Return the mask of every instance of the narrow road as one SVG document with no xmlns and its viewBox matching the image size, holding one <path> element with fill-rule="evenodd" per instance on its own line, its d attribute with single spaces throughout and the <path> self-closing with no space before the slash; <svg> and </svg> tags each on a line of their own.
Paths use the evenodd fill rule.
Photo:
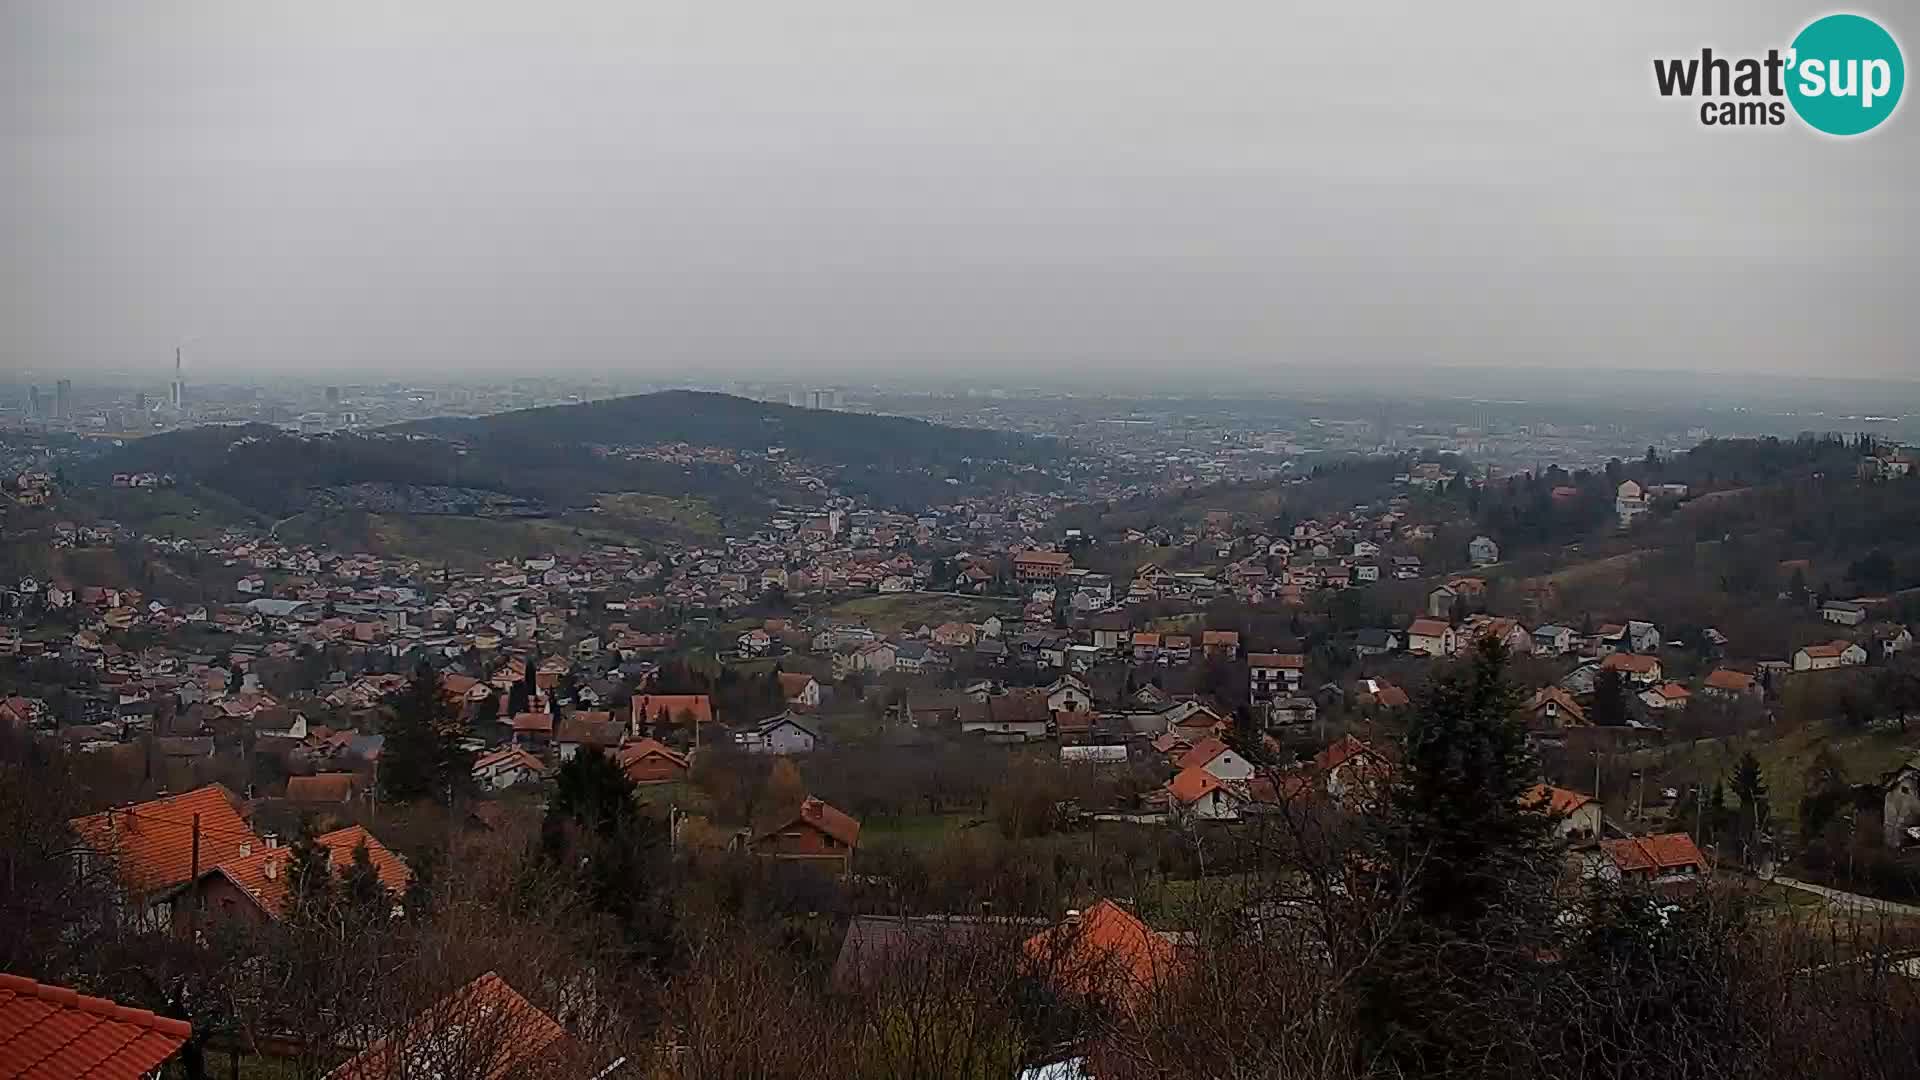
<svg viewBox="0 0 1920 1080">
<path fill-rule="evenodd" d="M 1920 906 L 1902 904 L 1850 893 L 1781 876 L 1775 876 L 1771 880 L 1775 883 L 1823 897 L 1836 907 L 1851 910 L 1912 917 L 1920 917 Z"/>
</svg>

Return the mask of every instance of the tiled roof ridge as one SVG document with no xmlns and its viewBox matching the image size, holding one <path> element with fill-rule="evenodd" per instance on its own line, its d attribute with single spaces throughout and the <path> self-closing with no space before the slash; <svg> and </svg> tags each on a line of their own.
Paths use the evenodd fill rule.
<svg viewBox="0 0 1920 1080">
<path fill-rule="evenodd" d="M 185 1021 L 159 1015 L 150 1010 L 125 1006 L 108 999 L 82 994 L 74 989 L 55 986 L 17 975 L 0 973 L 0 990 L 35 998 L 63 1008 L 73 1008 L 116 1021 L 148 1028 L 166 1035 L 185 1038 L 191 1035 L 191 1025 Z M 50 1057 L 65 1045 L 52 1048 L 46 1056 Z"/>
</svg>

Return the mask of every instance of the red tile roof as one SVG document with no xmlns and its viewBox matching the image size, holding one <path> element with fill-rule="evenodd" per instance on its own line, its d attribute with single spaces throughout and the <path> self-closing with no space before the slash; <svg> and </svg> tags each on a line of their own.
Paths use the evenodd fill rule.
<svg viewBox="0 0 1920 1080">
<path fill-rule="evenodd" d="M 1183 769 L 1173 778 L 1167 782 L 1166 787 L 1171 796 L 1183 805 L 1190 805 L 1213 791 L 1226 787 L 1221 780 L 1199 767 L 1189 767 Z"/>
<path fill-rule="evenodd" d="M 649 738 L 640 740 L 621 749 L 616 760 L 623 769 L 648 758 L 657 756 L 665 759 L 684 769 L 689 767 L 688 757 L 654 739 Z"/>
<path fill-rule="evenodd" d="M 1591 796 L 1567 789 L 1541 784 L 1529 789 L 1522 799 L 1523 803 L 1529 805 L 1544 803 L 1549 812 L 1558 815 L 1569 814 L 1594 801 Z"/>
<path fill-rule="evenodd" d="M 1755 680 L 1752 675 L 1728 669 L 1715 669 L 1706 679 L 1704 685 L 1712 689 L 1731 692 L 1745 692 L 1753 687 Z"/>
<path fill-rule="evenodd" d="M 1560 726 L 1582 726 L 1588 724 L 1584 708 L 1563 688 L 1556 686 L 1541 687 L 1531 698 L 1525 707 L 1529 712 L 1540 713 L 1550 704 L 1558 705 L 1558 714 L 1555 719 Z"/>
<path fill-rule="evenodd" d="M 357 785 L 357 774 L 346 772 L 335 772 L 303 776 L 289 777 L 287 785 L 287 800 L 297 802 L 344 802 L 351 798 Z"/>
<path fill-rule="evenodd" d="M 1177 750 L 1183 752 L 1191 747 L 1192 743 L 1176 729 L 1165 732 L 1155 739 L 1151 744 L 1154 750 L 1163 754 L 1171 753 Z"/>
<path fill-rule="evenodd" d="M 1647 872 L 1657 875 L 1667 871 L 1692 866 L 1703 873 L 1708 867 L 1707 861 L 1690 836 L 1683 832 L 1601 841 L 1600 848 L 1622 873 Z"/>
<path fill-rule="evenodd" d="M 1157 984 L 1177 973 L 1180 961 L 1174 944 L 1117 904 L 1104 898 L 1083 912 L 1025 941 L 1023 948 L 1029 964 L 1058 987 L 1073 994 L 1105 994 L 1130 1007 L 1141 1003 Z"/>
<path fill-rule="evenodd" d="M 1266 668 L 1292 670 L 1303 670 L 1305 666 L 1305 654 L 1254 653 L 1247 656 L 1249 668 Z"/>
<path fill-rule="evenodd" d="M 1413 620 L 1408 629 L 1409 636 L 1428 637 L 1443 637 L 1449 628 L 1449 624 L 1441 620 L 1426 618 Z"/>
<path fill-rule="evenodd" d="M 1209 736 L 1194 745 L 1181 759 L 1177 764 L 1180 769 L 1203 768 L 1229 748 L 1225 742 L 1216 737 Z"/>
<path fill-rule="evenodd" d="M 214 869 L 254 900 L 269 915 L 279 918 L 285 915 L 288 890 L 288 872 L 293 849 L 282 846 L 256 850 L 249 855 L 222 863 Z M 355 850 L 364 843 L 370 860 L 382 885 L 395 894 L 403 893 L 412 881 L 411 874 L 403 861 L 363 828 L 357 825 L 320 835 L 316 841 L 329 853 L 331 867 L 336 877 L 343 877 L 353 867 Z"/>
<path fill-rule="evenodd" d="M 240 815 L 231 794 L 221 785 L 208 785 L 183 794 L 74 819 L 68 824 L 88 847 L 114 860 L 122 883 L 135 893 L 169 888 L 187 882 L 193 874 L 193 824 L 197 814 L 200 824 L 199 866 L 206 869 L 238 856 L 244 846 L 257 849 L 265 846 Z"/>
<path fill-rule="evenodd" d="M 1014 553 L 1013 560 L 1015 564 L 1025 563 L 1064 567 L 1071 565 L 1072 559 L 1070 553 L 1034 550 L 1029 549 Z"/>
<path fill-rule="evenodd" d="M 1401 708 L 1410 705 L 1410 698 L 1407 692 L 1398 686 L 1388 685 L 1381 685 L 1375 692 L 1374 697 L 1376 702 L 1383 707 L 1390 708 Z"/>
<path fill-rule="evenodd" d="M 1322 771 L 1338 768 L 1354 757 L 1365 755 L 1378 756 L 1369 744 L 1349 734 L 1320 751 L 1314 758 L 1315 767 Z"/>
<path fill-rule="evenodd" d="M 191 1025 L 181 1021 L 14 975 L 0 974 L 0 1076 L 10 1080 L 138 1080 L 175 1055 L 191 1034 Z"/>
<path fill-rule="evenodd" d="M 1659 664 L 1657 658 L 1645 655 L 1625 653 L 1611 653 L 1603 659 L 1601 669 L 1636 674 L 1651 674 Z"/>
<path fill-rule="evenodd" d="M 651 724 L 658 721 L 664 709 L 667 723 L 683 723 L 683 717 L 690 715 L 702 723 L 711 723 L 714 719 L 709 695 L 637 695 L 632 700 L 632 714 L 635 725 Z"/>
<path fill-rule="evenodd" d="M 554 728 L 554 720 L 551 713 L 524 712 L 515 715 L 511 722 L 512 730 L 516 733 L 541 734 L 552 735 Z"/>
<path fill-rule="evenodd" d="M 804 823 L 837 840 L 850 849 L 856 848 L 861 827 L 859 822 L 838 809 L 813 796 L 807 796 L 794 813 L 759 831 L 756 840 L 779 833 L 796 823 Z"/>
<path fill-rule="evenodd" d="M 1837 640 L 1826 643 L 1805 646 L 1802 651 L 1812 658 L 1833 658 L 1842 656 L 1853 643 L 1843 640 Z"/>
<path fill-rule="evenodd" d="M 483 1080 L 542 1073 L 541 1066 L 566 1055 L 567 1034 L 557 1021 L 521 996 L 494 972 L 488 972 L 430 1006 L 400 1031 L 386 1035 L 329 1073 L 326 1080 L 397 1080 L 418 1075 L 424 1061 L 428 1072 L 437 1074 L 441 1067 Z M 577 1074 L 593 1075 L 591 1068 Z"/>
</svg>

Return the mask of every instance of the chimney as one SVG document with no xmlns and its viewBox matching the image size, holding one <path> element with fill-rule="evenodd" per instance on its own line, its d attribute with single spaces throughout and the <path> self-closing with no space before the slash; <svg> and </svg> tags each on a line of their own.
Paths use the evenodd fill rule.
<svg viewBox="0 0 1920 1080">
<path fill-rule="evenodd" d="M 1081 914 L 1081 910 L 1076 908 L 1071 908 L 1066 911 L 1065 916 L 1066 920 L 1070 921 L 1077 920 Z"/>
<path fill-rule="evenodd" d="M 242 857 L 249 856 L 252 851 L 252 844 L 248 841 L 241 841 L 238 846 L 238 855 Z"/>
<path fill-rule="evenodd" d="M 276 880 L 278 871 L 278 861 L 272 857 L 262 861 L 262 871 L 265 878 L 270 881 Z"/>
<path fill-rule="evenodd" d="M 263 837 L 267 849 L 274 849 L 279 847 L 279 838 L 277 833 L 273 832 L 266 832 Z"/>
</svg>

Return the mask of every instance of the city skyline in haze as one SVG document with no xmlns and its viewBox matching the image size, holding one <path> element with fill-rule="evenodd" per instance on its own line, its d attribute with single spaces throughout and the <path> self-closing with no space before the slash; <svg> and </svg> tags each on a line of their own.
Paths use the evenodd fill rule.
<svg viewBox="0 0 1920 1080">
<path fill-rule="evenodd" d="M 1135 384 L 1270 381 L 1290 370 L 1339 372 L 1356 381 L 1421 367 L 1676 371 L 1906 380 L 1919 377 L 1911 191 L 1920 144 L 1911 104 L 1870 137 L 1836 141 L 1797 127 L 1715 130 L 1653 88 L 1652 59 L 1699 52 L 1764 53 L 1827 9 L 1783 2 L 1564 10 L 1513 2 L 1294 13 L 1238 2 L 1199 12 L 1142 4 L 975 4 L 935 10 L 831 0 L 788 11 L 677 3 L 328 5 L 193 3 L 100 9 L 32 0 L 0 6 L 1 364 L 17 373 L 170 372 L 175 346 L 185 346 L 188 379 L 610 373 L 635 378 L 1060 378 L 1083 372 Z M 1902 36 L 1915 17 L 1864 8 Z"/>
</svg>

